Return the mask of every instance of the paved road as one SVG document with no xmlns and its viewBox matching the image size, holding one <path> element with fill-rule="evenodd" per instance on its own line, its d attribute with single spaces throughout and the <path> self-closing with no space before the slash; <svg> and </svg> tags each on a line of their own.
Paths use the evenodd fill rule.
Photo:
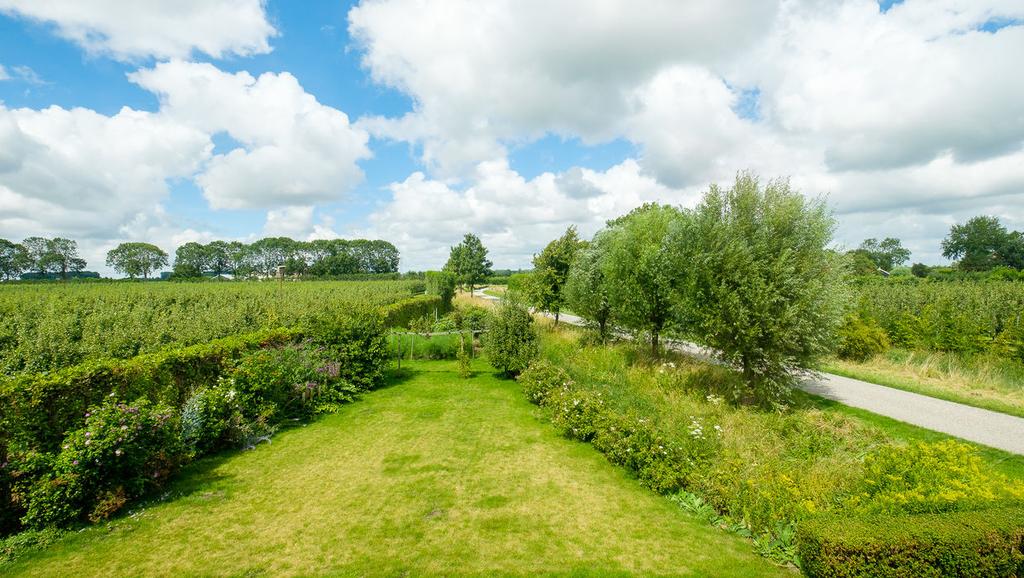
<svg viewBox="0 0 1024 578">
<path fill-rule="evenodd" d="M 798 386 L 809 393 L 904 422 L 1016 454 L 1024 456 L 1024 418 L 1008 415 L 849 378 L 830 374 L 822 374 L 820 379 L 804 381 Z M 714 357 L 712 351 L 690 343 L 673 341 L 666 345 L 687 354 L 710 359 Z M 583 319 L 569 314 L 561 314 L 560 320 L 570 324 L 583 325 Z M 498 299 L 482 294 L 478 294 L 487 299 Z"/>
</svg>

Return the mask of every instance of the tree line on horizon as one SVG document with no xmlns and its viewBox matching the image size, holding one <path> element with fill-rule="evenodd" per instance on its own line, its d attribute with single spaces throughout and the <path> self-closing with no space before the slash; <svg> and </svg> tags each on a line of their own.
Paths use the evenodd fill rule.
<svg viewBox="0 0 1024 578">
<path fill-rule="evenodd" d="M 269 237 L 248 244 L 237 241 L 214 241 L 205 244 L 190 242 L 178 247 L 174 256 L 172 276 L 181 279 L 228 275 L 238 278 L 270 277 L 277 274 L 279 267 L 283 267 L 285 274 L 324 277 L 359 274 L 397 273 L 400 257 L 398 249 L 391 243 L 383 240 L 337 239 L 298 241 L 285 237 Z M 63 279 L 82 275 L 88 263 L 78 255 L 77 241 L 59 237 L 55 238 L 29 237 L 19 243 L 0 238 L 0 279 L 14 280 L 26 273 L 44 279 L 53 276 Z M 154 273 L 170 264 L 170 256 L 157 245 L 139 242 L 125 242 L 109 251 L 106 256 L 106 265 L 132 279 L 140 278 L 147 279 Z"/>
<path fill-rule="evenodd" d="M 398 272 L 399 252 L 390 242 L 381 240 L 343 239 L 296 241 L 286 237 L 269 237 L 248 244 L 237 241 L 188 242 L 176 249 L 172 275 L 177 278 L 230 275 L 243 278 L 273 276 L 282 265 L 286 274 L 325 277 L 355 274 L 391 273 Z M 1024 271 L 1024 232 L 1008 230 L 997 217 L 980 215 L 953 226 L 941 245 L 943 256 L 954 261 L 954 269 L 966 273 L 977 273 L 1002 268 Z M 0 237 L 0 280 L 16 280 L 26 273 L 41 279 L 99 275 L 84 271 L 88 263 L 78 255 L 77 241 L 61 237 L 49 238 L 34 236 L 17 243 Z M 860 275 L 887 274 L 908 261 L 911 254 L 896 237 L 866 239 L 857 249 L 847 251 L 853 272 Z M 107 253 L 106 265 L 131 278 L 145 278 L 171 263 L 170 256 L 154 244 L 128 241 Z M 466 235 L 462 242 L 454 247 L 444 269 L 456 274 L 458 284 L 470 287 L 480 284 L 491 274 L 492 263 L 486 259 L 487 252 L 477 235 Z M 927 277 L 935 268 L 915 262 L 910 271 L 916 277 Z"/>
</svg>

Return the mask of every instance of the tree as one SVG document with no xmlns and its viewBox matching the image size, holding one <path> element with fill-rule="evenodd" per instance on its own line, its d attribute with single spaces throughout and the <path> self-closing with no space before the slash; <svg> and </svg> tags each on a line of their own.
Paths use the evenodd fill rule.
<svg viewBox="0 0 1024 578">
<path fill-rule="evenodd" d="M 168 254 L 152 244 L 135 242 L 121 244 L 107 253 L 106 264 L 117 271 L 127 275 L 133 279 L 139 276 L 146 278 L 155 270 L 168 264 Z"/>
<path fill-rule="evenodd" d="M 599 337 L 603 342 L 608 336 L 608 326 L 612 313 L 607 284 L 603 270 L 604 249 L 602 245 L 602 239 L 599 234 L 592 243 L 586 244 L 579 250 L 571 267 L 564 290 L 566 304 L 576 314 L 597 325 Z"/>
<path fill-rule="evenodd" d="M 16 279 L 19 275 L 30 267 L 31 261 L 28 252 L 24 246 L 20 244 L 14 243 L 6 239 L 0 239 L 0 278 L 10 280 Z"/>
<path fill-rule="evenodd" d="M 492 366 L 509 376 L 513 376 L 526 369 L 538 353 L 537 336 L 533 326 L 533 319 L 526 307 L 507 301 L 501 304 L 488 326 L 488 332 L 484 334 L 484 347 Z"/>
<path fill-rule="evenodd" d="M 230 254 L 230 246 L 226 241 L 211 241 L 205 246 L 206 268 L 215 276 L 220 276 L 231 271 L 232 269 Z"/>
<path fill-rule="evenodd" d="M 78 256 L 77 242 L 69 239 L 57 237 L 47 241 L 46 250 L 41 267 L 45 270 L 50 270 L 61 273 L 62 279 L 68 279 L 68 272 L 79 272 L 85 268 L 86 262 Z"/>
<path fill-rule="evenodd" d="M 426 294 L 431 295 L 438 295 L 441 299 L 444 310 L 450 309 L 455 290 L 455 276 L 451 272 L 443 271 L 425 271 Z"/>
<path fill-rule="evenodd" d="M 559 314 L 565 299 L 563 291 L 573 260 L 580 248 L 581 243 L 575 226 L 570 226 L 560 238 L 552 241 L 538 254 L 534 256 L 533 261 L 534 270 L 532 274 L 529 292 L 532 303 L 541 309 L 554 313 L 556 326 L 559 320 Z"/>
<path fill-rule="evenodd" d="M 53 263 L 49 256 L 49 240 L 42 237 L 34 236 L 23 240 L 22 245 L 27 251 L 29 261 L 28 262 L 27 269 L 35 272 L 44 277 Z"/>
<path fill-rule="evenodd" d="M 602 273 L 607 282 L 608 297 L 614 317 L 626 327 L 649 334 L 653 356 L 658 354 L 660 334 L 672 318 L 673 301 L 677 281 L 687 276 L 685 269 L 672 270 L 670 256 L 666 243 L 669 232 L 676 222 L 687 217 L 678 209 L 667 205 L 645 204 L 625 216 L 610 222 L 608 228 L 601 234 L 605 237 L 607 256 L 603 261 Z"/>
<path fill-rule="evenodd" d="M 229 263 L 229 270 L 235 278 L 240 278 L 247 277 L 253 273 L 253 266 L 249 246 L 237 241 L 227 243 L 226 252 Z"/>
<path fill-rule="evenodd" d="M 208 269 L 209 258 L 207 250 L 202 244 L 195 242 L 189 242 L 177 248 L 175 255 L 173 272 L 176 277 L 194 278 L 201 277 L 204 271 Z"/>
<path fill-rule="evenodd" d="M 691 268 L 692 281 L 687 308 L 695 318 L 696 327 L 705 344 L 717 350 L 723 361 L 741 370 L 745 388 L 737 397 L 749 396 L 772 406 L 786 399 L 797 374 L 812 366 L 814 360 L 831 349 L 843 312 L 844 267 L 838 255 L 827 249 L 836 223 L 823 200 L 807 200 L 782 180 L 769 181 L 763 188 L 755 176 L 742 172 L 728 191 L 713 185 L 695 212 L 688 246 L 680 250 L 682 266 Z"/>
<path fill-rule="evenodd" d="M 845 254 L 850 271 L 857 276 L 878 276 L 881 274 L 877 263 L 871 258 L 866 250 L 860 249 L 856 249 Z"/>
<path fill-rule="evenodd" d="M 491 274 L 492 262 L 487 259 L 488 252 L 476 235 L 466 234 L 460 244 L 451 248 L 449 259 L 443 270 L 453 273 L 461 286 L 469 287 L 471 295 L 473 294 L 474 286 L 481 283 Z"/>
<path fill-rule="evenodd" d="M 859 250 L 863 252 L 877 267 L 887 272 L 891 272 L 893 268 L 904 263 L 909 259 L 911 252 L 902 246 L 900 240 L 889 237 L 880 242 L 874 238 L 867 239 L 860 245 Z"/>
<path fill-rule="evenodd" d="M 911 272 L 913 276 L 920 278 L 924 278 L 928 276 L 931 271 L 930 267 L 922 263 L 914 263 L 911 267 Z"/>
<path fill-rule="evenodd" d="M 976 216 L 961 225 L 957 224 L 952 226 L 949 234 L 942 242 L 942 255 L 950 259 L 959 260 L 958 267 L 966 271 L 981 271 L 988 270 L 1000 264 L 999 254 L 1012 240 L 1011 235 L 995 216 Z"/>
<path fill-rule="evenodd" d="M 1024 233 L 1017 231 L 1009 233 L 1008 237 L 998 252 L 998 258 L 1001 265 L 1013 268 L 1019 271 L 1024 271 Z"/>
</svg>

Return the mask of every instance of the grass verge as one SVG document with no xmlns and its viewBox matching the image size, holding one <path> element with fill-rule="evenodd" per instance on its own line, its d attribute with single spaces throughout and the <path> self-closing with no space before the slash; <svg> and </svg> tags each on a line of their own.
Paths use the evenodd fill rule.
<svg viewBox="0 0 1024 578">
<path fill-rule="evenodd" d="M 920 352 L 894 349 L 864 362 L 854 362 L 834 358 L 826 361 L 821 367 L 823 371 L 976 407 L 1024 417 L 1024 366 L 1012 361 L 982 357 L 966 359 L 950 353 Z"/>
<path fill-rule="evenodd" d="M 163 501 L 108 524 L 73 533 L 0 569 L 8 576 L 259 576 L 330 575 L 353 576 L 780 576 L 788 574 L 755 555 L 748 542 L 710 527 L 642 487 L 587 445 L 565 440 L 538 419 L 515 382 L 495 378 L 479 360 L 472 379 L 458 378 L 456 362 L 413 362 L 386 387 L 314 423 L 286 431 L 254 450 L 200 461 L 185 471 Z"/>
</svg>

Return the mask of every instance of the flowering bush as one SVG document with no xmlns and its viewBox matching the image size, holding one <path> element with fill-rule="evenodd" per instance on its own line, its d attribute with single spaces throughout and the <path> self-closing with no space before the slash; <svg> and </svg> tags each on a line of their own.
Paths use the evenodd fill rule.
<svg viewBox="0 0 1024 578">
<path fill-rule="evenodd" d="M 604 401 L 600 393 L 587 390 L 576 390 L 566 385 L 550 393 L 545 399 L 545 404 L 551 408 L 552 412 L 551 420 L 555 426 L 564 436 L 581 441 L 590 441 L 600 431 L 602 426 L 601 421 L 606 411 Z"/>
<path fill-rule="evenodd" d="M 705 431 L 706 424 L 697 418 L 691 418 L 690 427 L 684 435 L 668 436 L 646 418 L 622 415 L 609 415 L 593 439 L 594 447 L 606 455 L 609 461 L 632 470 L 643 484 L 660 493 L 670 493 L 689 486 L 692 476 L 714 454 L 719 428 L 711 425 L 710 431 Z"/>
<path fill-rule="evenodd" d="M 568 374 L 562 369 L 544 360 L 539 360 L 530 364 L 528 368 L 516 378 L 522 384 L 523 390 L 530 402 L 539 405 L 545 405 L 546 398 L 555 390 L 562 387 L 571 387 L 572 383 Z"/>
<path fill-rule="evenodd" d="M 52 467 L 46 475 L 39 476 L 28 489 L 23 523 L 30 527 L 64 526 L 86 517 L 93 521 L 104 519 L 115 512 L 128 500 L 142 495 L 148 490 L 161 485 L 174 470 L 182 456 L 178 423 L 171 407 L 153 404 L 143 399 L 130 404 L 112 399 L 87 413 L 84 427 L 68 434 L 61 450 L 52 460 Z"/>
<path fill-rule="evenodd" d="M 970 446 L 953 440 L 932 443 L 917 442 L 906 446 L 887 446 L 866 457 L 864 465 L 865 475 L 858 492 L 851 499 L 853 508 L 860 513 L 912 514 L 941 512 L 982 508 L 1003 500 L 1024 499 L 1024 484 L 1017 480 L 1009 480 L 997 473 L 987 471 L 982 461 Z"/>
<path fill-rule="evenodd" d="M 343 367 L 341 363 L 329 360 L 325 350 L 305 344 L 257 351 L 243 358 L 230 376 L 218 385 L 223 395 L 236 404 L 243 418 L 260 429 L 264 429 L 284 419 L 305 417 L 315 413 L 331 411 L 341 404 L 351 401 L 358 392 L 355 386 L 342 379 Z"/>
<path fill-rule="evenodd" d="M 236 391 L 219 383 L 217 386 L 200 388 L 186 401 L 181 411 L 182 440 L 195 456 L 202 455 L 226 447 L 237 445 L 246 435 L 245 422 L 238 403 Z"/>
</svg>

